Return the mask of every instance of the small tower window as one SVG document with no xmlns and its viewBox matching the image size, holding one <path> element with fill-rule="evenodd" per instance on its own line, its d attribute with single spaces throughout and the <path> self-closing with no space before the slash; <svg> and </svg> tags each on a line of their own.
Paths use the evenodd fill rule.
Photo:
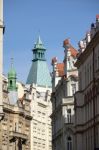
<svg viewBox="0 0 99 150">
<path fill-rule="evenodd" d="M 41 59 L 43 55 L 42 54 L 41 52 Z"/>
<path fill-rule="evenodd" d="M 39 54 L 39 59 L 40 57 L 40 52 Z"/>
<path fill-rule="evenodd" d="M 12 80 L 10 80 L 10 84 L 12 87 Z"/>
</svg>

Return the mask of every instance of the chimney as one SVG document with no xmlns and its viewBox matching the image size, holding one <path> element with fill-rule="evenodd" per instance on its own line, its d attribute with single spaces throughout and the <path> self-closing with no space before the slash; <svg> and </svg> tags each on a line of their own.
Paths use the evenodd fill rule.
<svg viewBox="0 0 99 150">
<path fill-rule="evenodd" d="M 99 14 L 97 14 L 96 17 L 96 22 L 98 22 L 99 24 Z"/>
<path fill-rule="evenodd" d="M 96 27 L 94 23 L 92 23 L 91 26 L 91 37 L 93 37 L 95 35 L 96 31 Z"/>
<path fill-rule="evenodd" d="M 87 45 L 91 40 L 91 37 L 90 32 L 87 32 L 86 35 L 86 41 Z"/>
<path fill-rule="evenodd" d="M 82 41 L 79 41 L 78 45 L 80 49 L 81 53 L 82 52 L 85 50 L 86 46 L 86 41 L 84 40 L 80 40 Z"/>
<path fill-rule="evenodd" d="M 69 47 L 70 43 L 70 39 L 65 39 L 63 42 L 63 46 L 64 48 Z"/>
<path fill-rule="evenodd" d="M 57 57 L 53 57 L 52 59 L 52 63 L 50 64 L 54 65 L 57 61 Z"/>
</svg>

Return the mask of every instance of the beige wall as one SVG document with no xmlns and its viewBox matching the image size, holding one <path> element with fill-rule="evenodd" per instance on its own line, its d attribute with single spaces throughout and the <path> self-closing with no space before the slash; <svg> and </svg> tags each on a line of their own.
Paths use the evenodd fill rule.
<svg viewBox="0 0 99 150">
<path fill-rule="evenodd" d="M 52 143 L 51 145 L 52 139 L 52 132 L 51 121 L 50 117 L 52 109 L 50 98 L 50 94 L 51 94 L 49 90 L 50 89 L 45 88 L 35 87 L 33 87 L 32 92 L 33 98 L 32 96 L 31 110 L 31 114 L 33 117 L 31 124 L 31 150 L 42 150 L 46 149 L 47 150 L 51 150 L 52 148 Z"/>
<path fill-rule="evenodd" d="M 3 105 L 4 117 L 2 121 L 0 121 L 0 150 L 13 150 L 16 146 L 16 150 L 18 150 L 18 142 L 20 138 L 21 140 L 26 143 L 22 143 L 22 149 L 25 150 L 30 150 L 30 123 L 32 118 L 30 114 L 30 100 L 24 97 L 23 101 L 24 103 L 24 107 L 20 100 L 19 99 L 15 105 L 11 105 L 9 101 L 7 87 L 7 80 L 3 75 Z M 26 107 L 28 106 L 29 108 Z M 15 139 L 17 140 L 14 140 Z"/>
</svg>

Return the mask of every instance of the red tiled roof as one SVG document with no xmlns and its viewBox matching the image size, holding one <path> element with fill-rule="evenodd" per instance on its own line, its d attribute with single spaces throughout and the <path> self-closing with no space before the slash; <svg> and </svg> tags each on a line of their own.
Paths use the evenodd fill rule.
<svg viewBox="0 0 99 150">
<path fill-rule="evenodd" d="M 57 66 L 59 77 L 62 77 L 64 74 L 64 63 L 58 63 Z"/>
</svg>

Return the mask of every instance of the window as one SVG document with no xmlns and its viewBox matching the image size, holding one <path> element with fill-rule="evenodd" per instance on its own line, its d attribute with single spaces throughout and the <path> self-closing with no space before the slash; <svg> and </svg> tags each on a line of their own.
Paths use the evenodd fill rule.
<svg viewBox="0 0 99 150">
<path fill-rule="evenodd" d="M 39 53 L 39 59 L 40 57 L 40 51 Z"/>
<path fill-rule="evenodd" d="M 18 132 L 18 123 L 15 123 L 15 131 Z"/>
<path fill-rule="evenodd" d="M 12 80 L 10 80 L 10 84 L 12 87 Z"/>
<path fill-rule="evenodd" d="M 76 84 L 74 83 L 75 84 L 71 84 L 72 88 L 72 96 L 76 91 Z"/>
<path fill-rule="evenodd" d="M 67 150 L 72 150 L 72 140 L 70 136 L 68 137 L 67 138 Z"/>
<path fill-rule="evenodd" d="M 67 122 L 70 123 L 71 123 L 71 109 L 67 109 Z"/>
</svg>

